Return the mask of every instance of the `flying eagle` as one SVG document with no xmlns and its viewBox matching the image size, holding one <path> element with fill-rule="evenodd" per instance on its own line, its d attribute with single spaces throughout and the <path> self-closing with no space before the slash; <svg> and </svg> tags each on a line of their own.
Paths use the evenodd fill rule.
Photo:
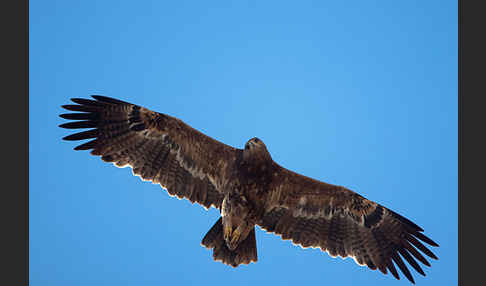
<svg viewBox="0 0 486 286">
<path fill-rule="evenodd" d="M 126 102 L 103 96 L 93 95 L 94 100 L 78 98 L 71 99 L 75 104 L 61 106 L 76 113 L 61 114 L 60 117 L 74 121 L 62 124 L 62 128 L 74 129 L 87 128 L 92 129 L 63 137 L 64 140 L 94 139 L 74 148 L 76 150 L 89 150 L 106 162 L 111 162 L 120 167 L 130 166 L 134 174 L 144 180 L 159 184 L 171 195 L 197 202 L 206 208 L 214 207 L 220 211 L 221 216 L 204 237 L 201 244 L 213 251 L 213 259 L 234 267 L 257 261 L 255 230 L 256 225 L 300 246 L 318 248 L 332 256 L 351 257 L 360 265 L 379 270 L 385 274 L 389 270 L 395 278 L 400 279 L 394 263 L 409 280 L 415 282 L 403 259 L 409 263 L 417 272 L 426 275 L 416 260 L 427 266 L 431 265 L 419 251 L 432 258 L 438 259 L 422 242 L 436 247 L 439 245 L 423 234 L 423 229 L 403 216 L 344 187 L 325 183 L 296 173 L 282 167 L 274 162 L 264 143 L 259 138 L 252 138 L 240 149 L 229 146 L 211 138 L 189 126 L 179 119 Z"/>
</svg>

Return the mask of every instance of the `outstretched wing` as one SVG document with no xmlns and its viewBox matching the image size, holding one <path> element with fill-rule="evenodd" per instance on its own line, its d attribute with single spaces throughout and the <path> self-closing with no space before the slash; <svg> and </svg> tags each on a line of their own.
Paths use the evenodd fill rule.
<svg viewBox="0 0 486 286">
<path fill-rule="evenodd" d="M 206 208 L 212 206 L 220 208 L 223 197 L 220 187 L 225 180 L 228 169 L 240 155 L 241 151 L 215 140 L 192 128 L 180 120 L 164 114 L 151 111 L 143 107 L 107 97 L 94 95 L 95 100 L 76 98 L 71 99 L 77 105 L 64 105 L 63 108 L 77 112 L 59 115 L 64 119 L 76 120 L 59 126 L 70 129 L 88 128 L 92 129 L 64 137 L 63 140 L 72 140 L 95 139 L 74 148 L 76 150 L 92 150 L 91 154 L 100 156 L 103 161 L 112 162 L 119 167 L 131 166 L 134 175 L 140 176 L 144 180 L 159 184 L 167 190 L 169 194 L 201 204 Z"/>
<path fill-rule="evenodd" d="M 430 267 L 430 264 L 418 250 L 435 259 L 437 258 L 421 241 L 437 247 L 439 245 L 423 234 L 423 229 L 404 217 L 343 187 L 323 183 L 279 167 L 275 180 L 271 183 L 263 217 L 258 224 L 265 230 L 281 235 L 282 239 L 289 239 L 305 248 L 310 247 L 319 248 L 334 257 L 338 255 L 344 258 L 350 256 L 360 265 L 366 265 L 372 270 L 378 269 L 386 275 L 388 269 L 397 280 L 399 276 L 392 260 L 396 264 L 407 278 L 414 284 L 414 280 L 402 257 L 420 274 L 426 276 L 416 260 Z"/>
</svg>

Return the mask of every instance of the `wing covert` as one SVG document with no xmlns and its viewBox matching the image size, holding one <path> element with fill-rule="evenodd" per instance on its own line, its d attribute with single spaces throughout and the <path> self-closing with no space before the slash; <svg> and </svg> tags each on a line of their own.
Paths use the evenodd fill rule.
<svg viewBox="0 0 486 286">
<path fill-rule="evenodd" d="M 360 265 L 365 265 L 374 270 L 378 269 L 386 275 L 388 269 L 395 278 L 400 279 L 395 264 L 410 282 L 414 283 L 414 279 L 403 260 L 407 261 L 416 271 L 425 276 L 424 272 L 416 260 L 427 266 L 431 265 L 419 251 L 432 258 L 438 259 L 422 242 L 435 246 L 439 245 L 423 234 L 423 230 L 414 223 L 400 215 L 343 187 L 324 183 L 298 174 L 280 167 L 281 169 L 270 188 L 264 214 L 259 224 L 265 230 L 279 235 L 285 240 L 290 239 L 293 243 L 305 247 L 319 248 L 332 256 L 351 257 Z"/>
<path fill-rule="evenodd" d="M 91 154 L 100 156 L 103 161 L 114 163 L 118 167 L 131 166 L 134 175 L 139 176 L 144 180 L 159 184 L 167 190 L 170 195 L 188 199 L 192 202 L 196 202 L 207 208 L 211 206 L 219 208 L 223 198 L 220 187 L 226 181 L 226 174 L 228 170 L 238 157 L 241 150 L 231 147 L 209 137 L 191 127 L 178 119 L 165 114 L 154 112 L 143 107 L 119 100 L 94 94 L 93 99 L 72 98 L 75 105 L 63 105 L 62 107 L 75 113 L 60 114 L 60 117 L 73 121 L 59 125 L 69 129 L 92 128 L 88 130 L 70 135 L 63 138 L 65 140 L 76 140 L 93 139 L 74 148 L 76 150 L 91 150 Z"/>
</svg>

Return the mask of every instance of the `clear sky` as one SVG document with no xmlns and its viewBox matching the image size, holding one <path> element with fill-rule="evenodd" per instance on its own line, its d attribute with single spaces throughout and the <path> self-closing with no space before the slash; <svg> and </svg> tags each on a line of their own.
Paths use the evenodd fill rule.
<svg viewBox="0 0 486 286">
<path fill-rule="evenodd" d="M 74 143 L 60 140 L 70 132 L 57 126 L 66 120 L 57 117 L 71 98 L 100 94 L 117 98 L 177 117 L 213 138 L 239 148 L 251 137 L 257 136 L 265 142 L 274 160 L 292 170 L 329 183 L 342 185 L 407 217 L 422 227 L 441 247 L 432 249 L 440 260 L 431 260 L 432 268 L 424 267 L 427 278 L 413 272 L 417 285 L 457 285 L 457 1 L 92 1 L 37 1 L 30 2 L 30 285 L 292 285 L 410 285 L 403 275 L 401 280 L 359 266 L 351 259 L 332 258 L 316 249 L 303 249 L 257 228 L 258 263 L 232 268 L 212 260 L 212 252 L 200 246 L 201 239 L 218 218 L 220 212 L 169 197 L 163 189 L 133 176 L 129 168 L 119 169 L 85 152 L 73 152 Z"/>
</svg>

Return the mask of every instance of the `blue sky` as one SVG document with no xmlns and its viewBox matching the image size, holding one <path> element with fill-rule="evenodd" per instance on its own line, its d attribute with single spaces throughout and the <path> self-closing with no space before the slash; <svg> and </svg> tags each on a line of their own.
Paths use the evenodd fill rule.
<svg viewBox="0 0 486 286">
<path fill-rule="evenodd" d="M 251 137 L 257 136 L 265 142 L 274 160 L 292 170 L 326 182 L 345 186 L 405 216 L 420 225 L 441 247 L 432 249 L 440 259 L 425 269 L 427 278 L 413 272 L 417 285 L 457 285 L 457 1 L 75 1 L 30 1 L 30 285 L 198 285 L 260 285 L 270 283 L 277 285 L 308 285 L 312 283 L 340 285 L 410 285 L 403 275 L 401 280 L 359 266 L 351 259 L 332 258 L 316 249 L 303 249 L 257 228 L 258 263 L 234 269 L 212 260 L 212 253 L 199 245 L 201 239 L 218 218 L 218 212 L 169 197 L 161 188 L 132 176 L 130 169 L 119 169 L 85 152 L 72 151 L 76 144 L 60 140 L 70 132 L 57 127 L 65 120 L 58 117 L 69 98 L 100 94 L 118 98 L 177 117 L 213 138 L 239 148 Z"/>
</svg>

